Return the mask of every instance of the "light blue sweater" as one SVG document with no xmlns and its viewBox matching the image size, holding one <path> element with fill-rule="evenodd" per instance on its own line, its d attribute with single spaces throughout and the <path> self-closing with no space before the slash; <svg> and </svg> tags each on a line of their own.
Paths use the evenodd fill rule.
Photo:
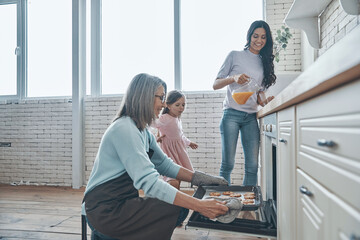
<svg viewBox="0 0 360 240">
<path fill-rule="evenodd" d="M 146 129 L 139 131 L 132 119 L 128 117 L 122 117 L 110 125 L 102 138 L 94 164 L 85 192 L 86 193 L 101 184 L 118 177 L 127 172 L 133 181 L 135 189 L 142 189 L 146 196 L 157 198 L 171 204 L 174 202 L 175 196 L 178 190 L 173 187 L 159 178 L 159 174 L 175 178 L 179 172 L 180 166 L 175 164 L 171 159 L 167 157 L 159 147 L 154 136 Z M 147 154 L 150 147 L 155 152 L 150 160 Z"/>
</svg>

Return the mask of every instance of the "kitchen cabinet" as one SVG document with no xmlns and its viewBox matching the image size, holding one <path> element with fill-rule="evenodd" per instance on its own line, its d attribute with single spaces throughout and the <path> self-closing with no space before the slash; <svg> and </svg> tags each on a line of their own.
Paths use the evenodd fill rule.
<svg viewBox="0 0 360 240">
<path fill-rule="evenodd" d="M 360 156 L 359 152 L 360 140 L 360 107 L 359 103 L 360 80 L 357 80 L 290 107 L 277 112 L 278 136 L 277 140 L 278 196 L 278 239 L 296 239 L 300 240 L 307 239 L 360 239 Z"/>
<path fill-rule="evenodd" d="M 339 198 L 334 195 L 330 200 L 330 207 L 332 214 L 329 229 L 330 235 L 330 239 L 333 240 L 343 239 L 358 240 L 360 239 L 360 228 L 359 230 L 360 222 L 360 212 L 356 210 L 345 202 Z"/>
<path fill-rule="evenodd" d="M 360 239 L 360 233 L 360 158 L 359 154 L 360 138 L 360 105 L 353 103 L 359 101 L 360 81 L 358 80 L 302 103 L 296 106 L 296 144 L 297 154 L 296 158 L 297 164 L 297 203 L 297 239 Z"/>
<path fill-rule="evenodd" d="M 301 240 L 310 239 L 318 239 L 316 240 L 325 239 L 330 239 L 329 233 L 330 213 L 330 201 L 331 195 L 329 191 L 328 191 L 300 169 L 297 169 L 297 189 L 301 189 L 301 194 L 297 194 L 297 239 Z"/>
<path fill-rule="evenodd" d="M 360 54 L 353 54 L 355 44 L 359 44 L 360 28 L 356 28 L 321 56 L 304 72 L 262 109 L 257 114 L 261 123 L 269 115 L 277 114 L 277 147 L 278 209 L 278 239 L 294 239 L 301 240 L 310 239 L 323 240 L 334 239 L 341 240 L 345 239 L 356 240 L 360 239 L 360 93 Z M 291 196 L 295 190 L 295 203 L 284 203 L 286 194 Z M 287 221 L 290 217 L 285 212 L 293 207 L 295 218 Z M 266 162 L 268 157 L 262 149 L 261 162 Z M 294 221 L 294 229 L 289 221 Z"/>
<path fill-rule="evenodd" d="M 278 122 L 277 126 L 278 128 L 277 160 L 277 197 L 278 201 L 277 206 L 277 210 L 278 226 L 283 226 L 278 229 L 278 239 L 295 239 L 296 229 L 295 216 L 296 218 L 295 210 L 296 194 L 294 186 L 295 186 L 295 173 L 296 165 L 294 160 L 295 156 L 295 107 L 291 107 L 278 112 L 277 118 Z"/>
<path fill-rule="evenodd" d="M 353 208 L 340 198 L 329 191 L 316 181 L 300 169 L 297 169 L 297 187 L 302 191 L 297 198 L 297 239 L 324 239 L 337 240 L 341 239 L 358 240 L 360 235 L 360 212 Z"/>
<path fill-rule="evenodd" d="M 359 152 L 360 140 L 360 107 L 359 102 L 360 80 L 353 82 L 300 104 L 296 105 L 297 140 L 297 166 L 312 177 L 318 182 L 347 202 L 360 212 L 360 156 Z"/>
<path fill-rule="evenodd" d="M 324 240 L 333 239 L 360 239 L 360 150 L 360 96 L 360 79 L 358 79 L 316 96 L 276 112 L 277 120 L 276 126 L 277 136 L 276 140 L 277 204 L 277 213 L 278 239 L 295 239 L 299 240 L 310 239 Z M 261 154 L 262 162 L 266 162 L 266 151 L 262 149 Z M 266 116 L 260 119 L 261 126 L 267 125 L 263 123 Z M 265 147 L 266 143 L 260 146 Z"/>
</svg>

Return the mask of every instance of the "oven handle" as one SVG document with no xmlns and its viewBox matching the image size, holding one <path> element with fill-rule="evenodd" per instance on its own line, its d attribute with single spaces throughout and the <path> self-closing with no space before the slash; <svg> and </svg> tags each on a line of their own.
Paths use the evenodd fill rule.
<svg viewBox="0 0 360 240">
<path fill-rule="evenodd" d="M 310 197 L 314 194 L 308 190 L 303 184 L 299 189 L 301 193 L 306 195 Z"/>
</svg>

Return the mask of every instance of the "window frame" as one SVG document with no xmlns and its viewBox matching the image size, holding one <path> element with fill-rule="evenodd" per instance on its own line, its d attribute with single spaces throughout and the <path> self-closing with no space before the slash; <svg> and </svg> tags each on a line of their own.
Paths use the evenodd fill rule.
<svg viewBox="0 0 360 240">
<path fill-rule="evenodd" d="M 101 17 L 102 13 L 102 0 L 91 0 L 91 62 L 91 97 L 124 95 L 126 93 L 110 94 L 102 94 L 102 77 L 101 71 L 102 61 L 101 59 L 102 55 L 101 50 L 102 38 L 101 31 L 102 21 Z M 181 0 L 174 0 L 174 51 L 174 88 L 181 91 L 181 55 L 180 32 L 181 28 L 180 23 L 181 23 L 180 18 Z"/>
<path fill-rule="evenodd" d="M 90 3 L 91 7 L 91 12 L 85 12 L 85 14 L 91 14 L 90 23 L 83 24 L 79 29 L 79 31 L 86 31 L 86 24 L 90 24 L 91 37 L 90 52 L 90 72 L 91 76 L 87 76 L 90 78 L 90 96 L 93 97 L 107 96 L 109 94 L 102 94 L 101 63 L 101 40 L 102 42 L 101 28 L 102 0 L 72 0 L 73 4 L 79 1 L 86 1 L 85 5 Z M 20 50 L 20 54 L 17 55 L 17 73 L 16 82 L 17 84 L 16 95 L 0 95 L 0 100 L 11 100 L 15 99 L 20 100 L 26 99 L 43 98 L 43 97 L 28 97 L 27 94 L 27 42 L 27 0 L 0 0 L 0 5 L 9 4 L 17 4 L 17 44 Z M 182 91 L 182 69 L 181 46 L 181 0 L 174 0 L 174 50 L 174 88 Z M 46 98 L 63 98 L 68 96 L 53 96 L 55 97 L 44 97 Z M 73 31 L 73 39 L 77 36 Z M 86 90 L 86 84 L 82 84 L 82 86 Z M 125 93 L 114 94 L 122 96 Z M 74 26 L 75 19 L 73 17 L 72 21 Z M 74 64 L 78 64 L 73 62 L 73 68 L 74 70 Z"/>
<path fill-rule="evenodd" d="M 27 49 L 26 40 L 26 32 L 27 30 L 25 22 L 26 17 L 27 13 L 26 8 L 27 10 L 27 1 L 15 0 L 0 0 L 0 5 L 7 5 L 14 4 L 16 5 L 17 19 L 17 30 L 16 28 L 17 36 L 17 47 L 18 51 L 16 59 L 16 95 L 0 95 L 0 100 L 9 100 L 22 99 L 26 98 L 27 81 L 26 80 L 26 52 L 27 54 L 26 47 Z"/>
</svg>

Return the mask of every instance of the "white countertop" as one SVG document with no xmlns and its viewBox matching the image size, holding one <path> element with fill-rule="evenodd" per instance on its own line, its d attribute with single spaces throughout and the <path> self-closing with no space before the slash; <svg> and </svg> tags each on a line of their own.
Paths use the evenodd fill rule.
<svg viewBox="0 0 360 240">
<path fill-rule="evenodd" d="M 360 80 L 360 25 L 352 31 L 318 58 L 307 70 L 302 73 L 282 91 L 268 104 L 259 110 L 257 116 L 259 118 L 301 102 L 325 92 L 355 80 Z"/>
</svg>

